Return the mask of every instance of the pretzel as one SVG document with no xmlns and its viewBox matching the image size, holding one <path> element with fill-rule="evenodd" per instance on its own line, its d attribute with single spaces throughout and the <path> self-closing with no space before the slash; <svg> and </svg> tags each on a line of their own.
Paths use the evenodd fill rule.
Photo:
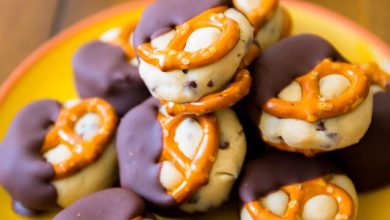
<svg viewBox="0 0 390 220">
<path fill-rule="evenodd" d="M 191 196 L 203 185 L 207 183 L 210 170 L 216 158 L 219 146 L 218 130 L 215 116 L 211 115 L 191 116 L 199 123 L 202 128 L 203 135 L 199 145 L 199 147 L 195 156 L 192 160 L 185 156 L 179 148 L 177 143 L 174 140 L 177 127 L 181 124 L 181 122 L 190 116 L 186 116 L 166 117 L 159 113 L 158 118 L 162 126 L 164 136 L 163 139 L 164 146 L 160 161 L 171 161 L 175 166 L 184 176 L 185 180 L 176 187 L 167 192 L 180 204 L 186 201 Z"/>
<path fill-rule="evenodd" d="M 205 96 L 198 101 L 189 103 L 184 103 L 182 104 L 171 102 L 162 101 L 168 114 L 173 115 L 187 114 L 197 115 L 201 115 L 217 111 L 217 110 L 227 108 L 233 105 L 249 93 L 250 88 L 251 84 L 251 77 L 249 71 L 244 69 L 239 69 L 233 81 L 228 88 L 220 92 L 215 93 Z"/>
<path fill-rule="evenodd" d="M 302 100 L 294 102 L 286 101 L 276 98 L 272 98 L 265 103 L 263 107 L 264 111 L 277 117 L 284 118 L 292 118 L 304 120 L 310 122 L 314 122 L 318 120 L 335 117 L 346 113 L 356 108 L 368 95 L 370 87 L 369 80 L 365 73 L 357 66 L 345 63 L 333 62 L 328 59 L 326 59 L 319 64 L 309 73 L 296 79 L 302 89 Z M 339 97 L 334 99 L 326 100 L 320 97 L 319 86 L 319 80 L 324 77 L 333 74 L 338 74 L 348 78 L 351 84 L 348 90 L 344 94 Z"/>
<path fill-rule="evenodd" d="M 282 33 L 280 39 L 282 39 L 289 36 L 291 34 L 292 30 L 292 28 L 293 24 L 291 15 L 289 11 L 284 8 L 280 9 L 282 10 L 284 16 L 283 17 L 283 28 Z"/>
<path fill-rule="evenodd" d="M 247 68 L 255 59 L 259 57 L 262 51 L 259 45 L 253 43 L 249 49 L 249 50 L 245 56 L 244 57 L 242 61 L 241 60 L 240 68 L 243 69 Z"/>
<path fill-rule="evenodd" d="M 48 133 L 45 138 L 42 150 L 43 153 L 52 149 L 61 144 L 65 145 L 69 149 L 72 154 L 67 160 L 52 164 L 56 174 L 56 179 L 60 179 L 68 176 L 80 170 L 86 166 L 97 160 L 100 155 L 104 150 L 114 133 L 117 121 L 117 117 L 113 108 L 108 102 L 98 98 L 89 98 L 91 99 L 86 99 L 75 105 L 69 108 L 62 108 L 52 129 Z M 100 122 L 100 128 L 94 137 L 87 141 L 75 133 L 74 127 L 78 120 L 85 114 L 91 112 L 95 113 L 98 115 Z"/>
<path fill-rule="evenodd" d="M 371 82 L 383 88 L 384 90 L 390 83 L 390 74 L 387 73 L 382 69 L 375 63 L 372 63 L 368 64 L 363 64 L 359 66 L 366 72 L 366 73 L 371 80 Z"/>
<path fill-rule="evenodd" d="M 245 207 L 254 220 L 291 220 L 300 219 L 303 209 L 305 203 L 312 198 L 318 195 L 327 195 L 333 198 L 337 202 L 338 206 L 338 210 L 336 215 L 334 219 L 339 219 L 352 220 L 354 217 L 354 202 L 350 195 L 344 190 L 332 183 L 327 182 L 324 178 L 318 178 L 299 184 L 294 184 L 282 187 L 281 190 L 285 192 L 289 195 L 289 202 L 287 210 L 283 216 L 279 216 L 272 213 L 262 205 L 259 201 L 255 201 L 245 204 Z"/>
<path fill-rule="evenodd" d="M 236 8 L 245 14 L 254 27 L 255 29 L 255 33 L 257 33 L 270 19 L 274 14 L 278 6 L 278 0 L 258 0 L 258 5 L 253 9 L 250 11 L 245 10 L 239 3 L 238 0 L 233 0 L 233 3 Z"/>
<path fill-rule="evenodd" d="M 119 33 L 115 38 L 108 42 L 114 45 L 121 47 L 129 59 L 131 59 L 135 58 L 135 50 L 133 46 L 129 41 L 132 34 L 135 29 L 136 25 L 134 24 L 125 24 L 127 25 L 120 26 L 119 29 Z"/>
<path fill-rule="evenodd" d="M 319 153 L 323 152 L 323 151 L 316 149 L 303 149 L 295 148 L 291 147 L 284 143 L 274 143 L 266 140 L 266 139 L 263 135 L 263 141 L 264 139 L 266 143 L 280 150 L 285 151 L 297 153 L 301 153 L 305 155 L 307 157 L 313 157 Z"/>
<path fill-rule="evenodd" d="M 236 21 L 227 17 L 222 13 L 228 8 L 223 6 L 210 9 L 195 17 L 183 24 L 176 27 L 176 31 L 175 35 L 165 50 L 160 50 L 153 48 L 150 42 L 140 45 L 137 49 L 137 53 L 141 59 L 150 64 L 158 67 L 162 71 L 169 71 L 177 69 L 187 70 L 188 69 L 200 67 L 213 63 L 228 54 L 236 45 L 240 38 L 240 28 Z M 186 45 L 186 43 L 191 34 L 198 29 L 206 27 L 213 27 L 220 30 L 222 34 L 220 38 L 207 48 L 201 49 L 195 52 L 189 52 L 183 51 Z"/>
</svg>

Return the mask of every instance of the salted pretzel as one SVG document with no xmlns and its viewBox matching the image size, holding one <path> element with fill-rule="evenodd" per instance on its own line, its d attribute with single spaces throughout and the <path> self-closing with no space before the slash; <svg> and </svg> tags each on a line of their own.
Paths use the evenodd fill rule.
<svg viewBox="0 0 390 220">
<path fill-rule="evenodd" d="M 64 161 L 53 164 L 57 180 L 68 176 L 78 171 L 96 160 L 104 150 L 114 133 L 117 121 L 117 117 L 113 108 L 108 102 L 98 98 L 89 98 L 91 99 L 86 99 L 69 108 L 62 108 L 52 129 L 48 133 L 45 138 L 42 150 L 43 153 L 52 149 L 61 144 L 65 145 L 72 153 L 70 157 Z M 91 139 L 87 140 L 77 134 L 74 130 L 75 125 L 80 118 L 87 113 L 95 113 L 98 115 L 100 123 L 100 127 L 96 134 Z"/>
<path fill-rule="evenodd" d="M 327 182 L 324 178 L 319 178 L 302 183 L 298 184 L 294 184 L 282 187 L 281 190 L 288 194 L 290 199 L 287 210 L 283 216 L 278 216 L 272 213 L 267 209 L 258 201 L 248 202 L 245 206 L 251 216 L 255 220 L 291 220 L 300 219 L 303 209 L 305 203 L 312 198 L 318 195 L 326 195 L 331 197 L 337 202 L 338 206 L 338 210 L 336 215 L 334 219 L 342 219 L 349 220 L 353 219 L 354 215 L 354 202 L 350 195 L 344 190 L 332 183 Z"/>
<path fill-rule="evenodd" d="M 157 67 L 162 71 L 169 71 L 177 69 L 185 70 L 205 66 L 214 62 L 220 59 L 230 52 L 236 45 L 240 37 L 240 28 L 236 21 L 227 17 L 223 13 L 228 7 L 222 6 L 220 7 L 212 8 L 193 18 L 181 25 L 177 26 L 175 35 L 165 50 L 154 49 L 150 42 L 140 45 L 137 49 L 137 53 L 141 59 L 148 63 Z M 194 52 L 189 52 L 183 51 L 186 45 L 186 43 L 191 34 L 199 28 L 212 27 L 219 29 L 222 33 L 221 37 L 208 47 Z"/>
<path fill-rule="evenodd" d="M 278 6 L 279 2 L 278 0 L 258 0 L 258 5 L 253 9 L 250 11 L 245 10 L 239 3 L 238 0 L 233 0 L 233 3 L 236 8 L 245 14 L 254 27 L 255 28 L 255 32 L 259 31 L 264 25 L 267 21 L 269 21 L 275 12 Z"/>
<path fill-rule="evenodd" d="M 129 59 L 131 59 L 135 58 L 135 50 L 133 46 L 130 42 L 130 39 L 132 34 L 135 29 L 136 25 L 132 23 L 129 23 L 122 26 L 118 27 L 119 32 L 117 36 L 109 41 L 107 42 L 120 47 L 121 47 Z"/>
<path fill-rule="evenodd" d="M 363 64 L 359 66 L 364 70 L 371 80 L 371 82 L 383 88 L 384 90 L 390 83 L 390 74 L 387 73 L 382 69 L 375 63 L 372 63 L 368 64 Z"/>
<path fill-rule="evenodd" d="M 251 84 L 251 77 L 249 71 L 245 69 L 239 69 L 233 81 L 228 88 L 220 92 L 214 93 L 206 96 L 195 102 L 187 103 L 178 103 L 162 101 L 168 114 L 173 115 L 187 114 L 197 115 L 201 115 L 217 111 L 217 110 L 227 108 L 233 105 L 249 93 L 250 88 Z"/>
<path fill-rule="evenodd" d="M 333 62 L 329 59 L 326 59 L 319 64 L 309 73 L 296 79 L 302 89 L 302 100 L 294 102 L 286 101 L 276 98 L 272 98 L 263 105 L 263 110 L 271 115 L 282 118 L 292 118 L 304 120 L 310 122 L 314 122 L 318 120 L 335 117 L 346 113 L 356 108 L 368 95 L 370 87 L 369 79 L 362 69 L 355 65 L 338 62 Z M 341 75 L 347 78 L 351 84 L 348 90 L 344 94 L 337 98 L 326 100 L 320 97 L 319 84 L 320 79 L 333 74 Z"/>
<path fill-rule="evenodd" d="M 169 194 L 180 204 L 184 202 L 188 199 L 203 185 L 207 183 L 209 175 L 209 173 L 217 155 L 219 143 L 217 123 L 215 116 L 211 115 L 191 116 L 193 118 L 198 121 L 198 122 L 202 128 L 203 135 L 199 145 L 199 147 L 195 156 L 192 160 L 185 156 L 178 146 L 174 139 L 177 128 L 183 120 L 189 118 L 189 116 L 166 117 L 160 113 L 158 115 L 158 119 L 162 127 L 164 136 L 163 139 L 164 146 L 160 161 L 171 161 L 182 175 L 184 176 L 184 181 L 180 183 L 177 187 L 168 191 Z"/>
</svg>

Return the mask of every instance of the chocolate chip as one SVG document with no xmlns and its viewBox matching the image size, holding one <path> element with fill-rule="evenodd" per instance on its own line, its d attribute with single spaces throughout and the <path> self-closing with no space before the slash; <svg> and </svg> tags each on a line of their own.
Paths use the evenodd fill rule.
<svg viewBox="0 0 390 220">
<path fill-rule="evenodd" d="M 194 204 L 198 202 L 199 200 L 200 199 L 198 194 L 195 195 L 191 198 L 189 199 L 187 203 L 192 204 Z"/>
<path fill-rule="evenodd" d="M 219 148 L 224 150 L 225 149 L 229 148 L 230 144 L 231 143 L 225 141 L 220 144 Z"/>
<path fill-rule="evenodd" d="M 338 136 L 338 134 L 336 133 L 327 133 L 326 136 L 330 139 L 336 139 Z"/>
<path fill-rule="evenodd" d="M 156 92 L 157 88 L 158 87 L 154 87 L 150 90 L 152 90 L 152 92 Z"/>
<path fill-rule="evenodd" d="M 328 129 L 326 129 L 324 121 L 319 121 L 316 125 L 316 130 L 319 131 L 325 131 Z"/>
<path fill-rule="evenodd" d="M 197 88 L 197 83 L 194 81 L 190 81 L 186 83 L 185 86 L 185 87 L 192 88 Z"/>
<path fill-rule="evenodd" d="M 210 88 L 214 86 L 214 84 L 212 80 L 210 80 L 207 84 L 208 87 Z"/>
<path fill-rule="evenodd" d="M 185 69 L 181 71 L 185 74 L 189 73 L 188 72 L 188 71 L 189 70 Z"/>
</svg>

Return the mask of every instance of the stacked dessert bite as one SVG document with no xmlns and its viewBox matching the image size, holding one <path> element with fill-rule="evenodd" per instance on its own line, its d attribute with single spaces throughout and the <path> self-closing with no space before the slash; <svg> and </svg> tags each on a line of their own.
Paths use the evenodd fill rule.
<svg viewBox="0 0 390 220">
<path fill-rule="evenodd" d="M 289 37 L 292 21 L 287 11 L 275 0 L 158 0 L 146 8 L 138 25 L 126 24 L 103 33 L 99 40 L 84 45 L 75 55 L 73 61 L 75 84 L 81 98 L 63 103 L 53 100 L 38 101 L 25 107 L 16 117 L 0 146 L 0 182 L 13 198 L 15 211 L 23 215 L 32 215 L 65 207 L 54 219 L 80 219 L 125 220 L 156 219 L 153 214 L 169 217 L 193 216 L 214 210 L 233 198 L 239 197 L 237 216 L 244 220 L 293 219 L 356 219 L 358 207 L 357 192 L 376 189 L 390 184 L 390 148 L 387 144 L 387 135 L 390 131 L 388 112 L 390 76 L 375 64 L 352 64 L 324 38 L 308 34 Z"/>
</svg>

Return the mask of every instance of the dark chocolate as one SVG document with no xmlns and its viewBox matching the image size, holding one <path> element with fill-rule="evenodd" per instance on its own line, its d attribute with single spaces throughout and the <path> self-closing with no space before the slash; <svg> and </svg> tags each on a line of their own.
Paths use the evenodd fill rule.
<svg viewBox="0 0 390 220">
<path fill-rule="evenodd" d="M 134 32 L 134 44 L 135 48 L 163 34 L 168 32 L 173 29 L 178 25 L 182 24 L 194 17 L 211 8 L 224 5 L 228 6 L 232 5 L 232 0 L 201 0 L 158 0 L 150 5 L 144 12 L 140 22 L 139 23 Z"/>
<path fill-rule="evenodd" d="M 386 92 L 377 93 L 374 97 L 374 105 L 371 125 L 368 131 L 358 144 L 330 153 L 335 157 L 340 167 L 350 177 L 354 183 L 358 192 L 364 192 L 369 191 L 390 185 L 390 144 L 389 140 L 390 130 L 390 88 L 388 88 Z"/>
<path fill-rule="evenodd" d="M 127 56 L 121 48 L 110 44 L 96 41 L 87 44 L 78 50 L 73 59 L 73 67 L 75 74 L 75 81 L 78 92 L 82 98 L 99 97 L 105 99 L 113 105 L 118 115 L 122 116 L 123 115 L 132 108 L 148 98 L 150 95 L 138 72 L 138 67 L 129 64 Z"/>
<path fill-rule="evenodd" d="M 112 188 L 92 194 L 81 199 L 75 202 L 70 206 L 65 209 L 59 213 L 54 217 L 54 220 L 98 220 L 130 220 L 137 217 L 145 217 L 145 207 L 144 203 L 141 198 L 132 192 L 128 190 L 119 188 Z M 156 219 L 150 216 L 149 215 L 148 218 Z"/>
<path fill-rule="evenodd" d="M 159 178 L 161 167 L 159 161 L 163 147 L 163 137 L 161 125 L 157 119 L 158 109 L 160 105 L 157 99 L 151 98 L 133 109 L 125 115 L 120 124 L 117 133 L 116 143 L 119 165 L 121 186 L 135 192 L 143 198 L 156 209 L 167 210 L 177 208 L 178 205 L 172 196 L 166 193 L 160 182 Z"/>
<path fill-rule="evenodd" d="M 290 37 L 284 39 L 269 49 L 251 65 L 250 70 L 253 77 L 253 81 L 252 88 L 249 95 L 244 101 L 246 108 L 246 114 L 249 114 L 254 124 L 258 124 L 259 118 L 262 111 L 262 107 L 269 99 L 277 96 L 281 91 L 298 77 L 308 73 L 319 63 L 326 58 L 330 58 L 335 61 L 346 61 L 335 48 L 327 41 L 319 36 L 308 34 L 301 35 Z"/>
<path fill-rule="evenodd" d="M 239 193 L 241 201 L 245 203 L 255 201 L 273 191 L 287 185 L 298 183 L 317 178 L 325 175 L 339 172 L 331 161 L 323 158 L 308 158 L 303 155 L 284 152 L 276 150 L 270 150 L 257 159 L 249 162 L 244 166 L 242 177 L 239 187 Z"/>
<path fill-rule="evenodd" d="M 62 105 L 56 101 L 48 100 L 33 103 L 25 107 L 17 114 L 0 146 L 0 181 L 2 185 L 15 201 L 14 205 L 15 211 L 19 211 L 19 213 L 28 215 L 36 213 L 40 211 L 49 211 L 57 208 L 57 193 L 51 181 L 55 176 L 55 172 L 53 166 L 45 161 L 41 154 L 41 150 L 45 136 L 55 121 Z"/>
</svg>

